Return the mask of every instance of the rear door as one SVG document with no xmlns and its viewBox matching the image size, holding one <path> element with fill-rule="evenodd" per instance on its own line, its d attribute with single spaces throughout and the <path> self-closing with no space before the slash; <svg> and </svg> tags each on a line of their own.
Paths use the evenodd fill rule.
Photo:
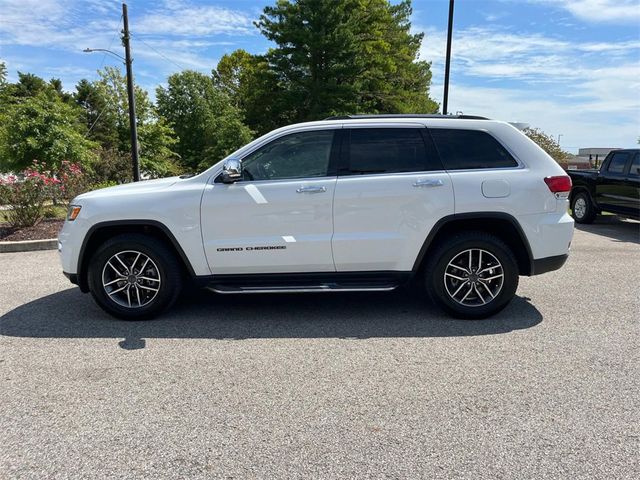
<svg viewBox="0 0 640 480">
<path fill-rule="evenodd" d="M 612 152 L 605 161 L 597 178 L 596 183 L 596 201 L 599 207 L 606 211 L 618 213 L 625 213 L 627 209 L 626 205 L 628 201 L 625 197 L 626 183 L 626 173 L 632 158 L 632 152 L 624 151 L 619 152 Z"/>
<path fill-rule="evenodd" d="M 636 152 L 631 161 L 625 180 L 624 196 L 625 198 L 625 207 L 629 215 L 636 217 L 640 216 L 640 152 Z"/>
<path fill-rule="evenodd" d="M 340 165 L 334 200 L 334 233 L 332 243 L 334 259 L 337 271 L 410 271 L 415 260 L 428 234 L 438 219 L 453 213 L 454 205 L 452 184 L 447 173 L 443 170 L 431 143 L 426 141 L 426 128 L 419 124 L 384 124 L 374 125 L 370 123 L 361 125 L 345 124 Z"/>
</svg>

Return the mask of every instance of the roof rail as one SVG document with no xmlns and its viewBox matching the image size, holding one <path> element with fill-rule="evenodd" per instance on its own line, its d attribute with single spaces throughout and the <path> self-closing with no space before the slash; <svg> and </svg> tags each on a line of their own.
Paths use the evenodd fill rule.
<svg viewBox="0 0 640 480">
<path fill-rule="evenodd" d="M 358 114 L 354 115 L 340 115 L 327 117 L 323 120 L 337 120 L 360 119 L 381 119 L 404 118 L 423 118 L 446 119 L 458 119 L 481 120 L 489 120 L 488 118 L 480 116 L 468 115 L 452 115 L 430 114 Z"/>
</svg>

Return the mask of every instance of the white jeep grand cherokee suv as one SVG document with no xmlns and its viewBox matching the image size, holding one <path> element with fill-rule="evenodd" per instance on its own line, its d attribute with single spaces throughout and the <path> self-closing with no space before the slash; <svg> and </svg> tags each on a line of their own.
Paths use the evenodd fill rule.
<svg viewBox="0 0 640 480">
<path fill-rule="evenodd" d="M 174 303 L 186 281 L 223 293 L 360 291 L 389 291 L 414 278 L 423 284 L 434 302 L 452 315 L 464 318 L 483 318 L 502 310 L 514 296 L 520 275 L 534 275 L 561 268 L 567 257 L 573 233 L 573 221 L 567 213 L 571 181 L 558 164 L 522 133 L 507 123 L 469 116 L 384 115 L 335 117 L 322 121 L 286 126 L 255 140 L 201 174 L 188 178 L 178 177 L 134 183 L 86 193 L 75 199 L 58 240 L 64 273 L 84 292 L 91 292 L 98 305 L 111 314 L 128 320 L 154 317 Z"/>
</svg>

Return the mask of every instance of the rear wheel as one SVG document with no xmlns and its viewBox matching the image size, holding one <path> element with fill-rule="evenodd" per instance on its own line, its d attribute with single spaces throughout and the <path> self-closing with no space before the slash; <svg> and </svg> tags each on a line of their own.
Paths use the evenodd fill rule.
<svg viewBox="0 0 640 480">
<path fill-rule="evenodd" d="M 516 259 L 510 249 L 497 237 L 481 232 L 464 232 L 439 244 L 433 252 L 425 270 L 427 289 L 432 301 L 456 318 L 473 319 L 485 318 L 502 310 L 511 300 L 515 294 L 518 285 L 519 275 Z"/>
<path fill-rule="evenodd" d="M 88 281 L 91 292 L 98 305 L 110 314 L 122 319 L 133 320 L 152 318 L 171 306 L 179 296 L 182 285 L 182 277 L 180 265 L 171 251 L 159 240 L 139 234 L 125 234 L 110 239 L 101 246 L 91 260 L 88 272 Z"/>
<path fill-rule="evenodd" d="M 572 211 L 572 215 L 576 222 L 586 224 L 592 223 L 595 220 L 597 213 L 587 193 L 583 192 L 579 192 L 573 197 L 571 205 Z"/>
</svg>

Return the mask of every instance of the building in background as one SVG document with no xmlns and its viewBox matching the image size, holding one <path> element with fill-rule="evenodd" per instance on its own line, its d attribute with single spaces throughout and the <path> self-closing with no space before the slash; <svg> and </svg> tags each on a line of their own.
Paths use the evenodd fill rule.
<svg viewBox="0 0 640 480">
<path fill-rule="evenodd" d="M 580 169 L 599 168 L 602 162 L 611 151 L 619 149 L 615 147 L 608 147 L 604 148 L 600 147 L 590 147 L 588 148 L 580 148 L 578 151 L 578 155 L 568 159 L 568 169 Z"/>
</svg>

